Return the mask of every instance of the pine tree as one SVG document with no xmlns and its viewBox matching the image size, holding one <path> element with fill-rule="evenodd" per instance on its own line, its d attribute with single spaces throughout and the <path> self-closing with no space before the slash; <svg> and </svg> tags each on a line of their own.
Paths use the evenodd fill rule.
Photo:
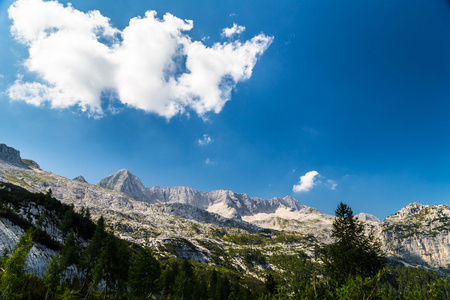
<svg viewBox="0 0 450 300">
<path fill-rule="evenodd" d="M 210 298 L 213 299 L 218 299 L 219 295 L 218 284 L 218 277 L 216 269 L 214 269 L 211 275 L 210 284 L 209 282 Z"/>
<path fill-rule="evenodd" d="M 0 260 L 0 278 L 2 273 L 3 275 L 4 269 L 4 267 L 5 263 L 9 256 L 9 251 L 8 247 L 5 246 L 3 249 L 2 254 Z"/>
<path fill-rule="evenodd" d="M 75 214 L 73 205 L 71 205 L 67 211 L 66 211 L 64 216 L 62 219 L 59 227 L 63 236 L 64 239 L 66 236 L 73 227 L 74 217 L 75 219 Z"/>
<path fill-rule="evenodd" d="M 194 299 L 195 286 L 195 282 L 194 273 L 191 263 L 187 259 L 183 259 L 180 272 L 178 274 L 175 279 L 174 292 L 176 296 L 182 299 Z"/>
<path fill-rule="evenodd" d="M 4 261 L 4 272 L 0 280 L 0 291 L 2 299 L 21 299 L 21 286 L 24 282 L 25 276 L 24 268 L 28 254 L 31 249 L 33 245 L 33 231 L 30 229 L 21 235 L 19 242 L 16 245 L 9 258 Z"/>
<path fill-rule="evenodd" d="M 94 269 L 94 283 L 98 284 L 101 280 L 105 280 L 105 296 L 110 288 L 118 293 L 124 290 L 127 284 L 130 261 L 130 255 L 126 243 L 110 234 L 108 234 L 104 242 L 104 246 L 96 265 Z"/>
<path fill-rule="evenodd" d="M 277 284 L 275 280 L 275 279 L 272 274 L 268 273 L 267 275 L 264 283 L 265 283 L 266 290 L 272 295 L 275 295 L 277 292 Z"/>
<path fill-rule="evenodd" d="M 385 260 L 385 255 L 382 251 L 380 242 L 374 237 L 372 233 L 366 236 L 364 232 L 364 225 L 353 216 L 353 212 L 349 206 L 341 202 L 335 211 L 336 215 L 332 228 L 332 236 L 335 240 L 335 242 L 324 248 L 321 257 L 325 271 L 331 280 L 335 281 L 340 285 L 344 284 L 350 277 L 360 276 L 367 277 L 376 275 L 383 267 Z"/>
<path fill-rule="evenodd" d="M 104 240 L 106 236 L 105 227 L 105 223 L 102 215 L 98 220 L 94 234 L 92 238 L 89 242 L 86 248 L 81 255 L 81 259 L 80 266 L 85 278 L 85 282 L 89 282 L 93 279 L 93 275 L 94 269 L 97 263 L 103 248 Z"/>
<path fill-rule="evenodd" d="M 47 299 L 51 291 L 56 291 L 60 284 L 61 280 L 62 270 L 60 262 L 60 256 L 57 254 L 55 254 L 50 261 L 46 271 L 44 275 L 43 280 L 46 284 L 48 288 L 46 296 L 46 300 Z"/>
<path fill-rule="evenodd" d="M 166 266 L 166 268 L 162 271 L 161 276 L 161 283 L 163 290 L 163 296 L 167 297 L 167 296 L 171 295 L 175 292 L 174 291 L 173 287 L 175 283 L 175 280 L 179 272 L 179 267 L 178 263 L 174 262 L 170 263 L 172 264 Z"/>
<path fill-rule="evenodd" d="M 36 222 L 36 227 L 40 230 L 42 230 L 43 225 L 47 218 L 47 214 L 45 210 L 44 210 L 40 215 Z"/>
<path fill-rule="evenodd" d="M 75 236 L 73 230 L 71 230 L 71 231 L 67 237 L 67 238 L 62 250 L 62 254 L 60 260 L 60 265 L 62 269 L 67 274 L 68 269 L 73 265 L 77 264 L 79 259 L 78 249 L 76 243 Z"/>
<path fill-rule="evenodd" d="M 153 255 L 150 249 L 146 248 L 143 248 L 135 255 L 134 260 L 130 268 L 129 277 L 129 284 L 131 292 L 134 296 L 144 299 L 149 295 L 154 294 L 160 290 L 158 283 L 158 280 L 161 274 L 161 268 L 159 263 Z"/>
</svg>

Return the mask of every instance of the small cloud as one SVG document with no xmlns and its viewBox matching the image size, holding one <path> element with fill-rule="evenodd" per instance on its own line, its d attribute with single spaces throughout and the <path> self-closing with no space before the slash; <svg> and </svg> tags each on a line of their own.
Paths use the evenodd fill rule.
<svg viewBox="0 0 450 300">
<path fill-rule="evenodd" d="M 308 172 L 304 175 L 300 177 L 300 179 L 299 184 L 293 186 L 293 191 L 296 192 L 306 192 L 310 190 L 315 186 L 316 182 L 314 181 L 316 176 L 320 176 L 318 172 L 316 171 L 312 171 Z"/>
<path fill-rule="evenodd" d="M 236 13 L 232 13 L 228 16 L 232 17 L 236 17 L 238 15 Z"/>
<path fill-rule="evenodd" d="M 202 138 L 198 140 L 198 142 L 201 146 L 205 146 L 215 141 L 212 139 L 211 138 L 208 134 L 204 134 Z"/>
<path fill-rule="evenodd" d="M 336 190 L 336 188 L 338 185 L 335 180 L 327 180 L 327 184 L 330 189 L 332 190 Z"/>
<path fill-rule="evenodd" d="M 217 163 L 213 161 L 209 158 L 208 157 L 205 161 L 205 164 L 208 165 L 213 165 L 213 166 L 217 164 Z"/>
<path fill-rule="evenodd" d="M 238 35 L 244 32 L 245 30 L 245 26 L 238 25 L 235 23 L 234 22 L 233 27 L 229 28 L 224 28 L 222 31 L 222 36 L 224 37 L 228 37 L 228 38 L 236 34 L 238 34 Z"/>
<path fill-rule="evenodd" d="M 205 41 L 210 39 L 210 36 L 206 36 L 208 37 L 204 37 L 201 39 L 204 43 Z"/>
</svg>

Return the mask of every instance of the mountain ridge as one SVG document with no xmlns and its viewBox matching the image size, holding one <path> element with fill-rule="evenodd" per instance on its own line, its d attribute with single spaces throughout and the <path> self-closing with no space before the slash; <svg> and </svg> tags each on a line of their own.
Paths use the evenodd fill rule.
<svg viewBox="0 0 450 300">
<path fill-rule="evenodd" d="M 70 179 L 39 169 L 37 164 L 26 165 L 18 164 L 17 159 L 20 152 L 5 151 L 14 155 L 0 157 L 0 181 L 12 183 L 34 192 L 44 192 L 51 189 L 55 198 L 65 203 L 74 205 L 78 208 L 85 207 L 90 209 L 94 217 L 104 215 L 118 236 L 139 243 L 149 242 L 155 249 L 165 249 L 167 243 L 175 239 L 190 249 L 176 254 L 181 257 L 201 258 L 202 262 L 220 263 L 224 249 L 228 249 L 231 244 L 224 238 L 228 235 L 240 235 L 257 234 L 267 231 L 276 236 L 280 234 L 291 234 L 307 237 L 314 237 L 314 244 L 303 242 L 288 246 L 284 251 L 301 251 L 314 258 L 314 245 L 331 243 L 331 225 L 335 217 L 321 213 L 317 210 L 303 205 L 292 197 L 276 198 L 266 200 L 224 190 L 202 192 L 186 187 L 144 187 L 141 181 L 129 171 L 124 169 L 109 176 L 100 184 L 109 188 Z M 436 268 L 447 267 L 450 263 L 450 205 L 423 205 L 416 203 L 411 203 L 381 222 L 374 216 L 364 213 L 356 215 L 375 236 L 379 237 L 388 255 L 406 263 Z M 260 250 L 269 253 L 275 253 L 272 246 Z M 145 201 L 138 201 L 129 195 L 140 198 Z M 210 249 L 204 245 L 216 245 Z M 241 263 L 236 261 L 236 267 Z"/>
<path fill-rule="evenodd" d="M 142 184 L 141 180 L 130 171 L 126 169 L 122 169 L 100 180 L 97 184 L 97 186 L 121 192 L 136 200 L 152 204 L 162 204 L 177 203 L 188 204 L 222 216 L 228 218 L 234 218 L 243 219 L 250 222 L 255 219 L 261 220 L 265 215 L 271 215 L 266 218 L 277 216 L 290 219 L 300 219 L 309 213 L 309 219 L 313 218 L 313 215 L 319 218 L 323 216 L 317 209 L 305 206 L 295 199 L 289 196 L 272 198 L 268 200 L 256 197 L 251 197 L 243 193 L 235 193 L 229 190 L 218 190 L 203 192 L 185 186 L 167 187 L 162 188 L 158 186 L 146 187 Z"/>
</svg>

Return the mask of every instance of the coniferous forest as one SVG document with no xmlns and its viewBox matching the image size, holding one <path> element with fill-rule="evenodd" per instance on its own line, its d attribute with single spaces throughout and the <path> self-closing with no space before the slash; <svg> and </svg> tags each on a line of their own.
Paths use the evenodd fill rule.
<svg viewBox="0 0 450 300">
<path fill-rule="evenodd" d="M 282 274 L 267 270 L 265 277 L 258 279 L 241 274 L 222 266 L 211 266 L 184 259 L 158 257 L 149 247 L 131 243 L 114 236 L 102 216 L 93 223 L 89 210 L 75 211 L 73 206 L 61 203 L 52 196 L 51 192 L 35 194 L 13 185 L 0 183 L 0 217 L 22 228 L 24 232 L 13 249 L 4 249 L 0 261 L 0 299 L 7 299 L 450 299 L 450 280 L 442 275 L 434 272 L 390 263 L 381 250 L 380 244 L 373 236 L 365 233 L 362 224 L 354 218 L 351 208 L 341 202 L 337 208 L 332 230 L 333 243 L 317 249 L 317 260 L 312 260 L 305 255 L 281 257 L 282 263 L 289 266 L 288 271 Z M 55 253 L 46 267 L 43 276 L 38 277 L 26 271 L 26 261 L 32 248 L 36 244 L 43 245 Z M 31 222 L 17 213 L 25 203 L 45 208 L 37 220 Z M 55 240 L 49 233 L 47 224 L 50 220 L 57 223 L 64 242 Z M 261 260 L 265 255 L 260 253 Z"/>
</svg>

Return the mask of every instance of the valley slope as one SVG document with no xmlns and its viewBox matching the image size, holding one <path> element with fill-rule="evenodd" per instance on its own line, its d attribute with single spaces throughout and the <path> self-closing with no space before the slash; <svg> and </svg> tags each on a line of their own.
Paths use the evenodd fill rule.
<svg viewBox="0 0 450 300">
<path fill-rule="evenodd" d="M 40 169 L 38 164 L 30 160 L 22 160 L 19 151 L 0 143 L 0 181 L 12 183 L 34 192 L 45 192 L 51 189 L 53 196 L 64 203 L 73 204 L 78 208 L 85 207 L 89 208 L 94 218 L 103 215 L 116 235 L 131 241 L 148 244 L 162 256 L 186 257 L 204 263 L 222 266 L 260 278 L 266 268 L 280 269 L 275 258 L 280 255 L 307 255 L 313 259 L 315 246 L 331 242 L 330 234 L 333 217 L 301 204 L 290 196 L 266 200 L 224 190 L 205 192 L 197 191 L 187 187 L 145 187 L 139 179 L 129 171 L 124 169 L 101 180 L 95 185 L 89 184 L 80 176 L 72 180 Z M 449 238 L 450 210 L 448 205 L 425 206 L 418 204 L 411 204 L 381 222 L 373 215 L 361 214 L 356 216 L 365 223 L 368 230 L 372 230 L 380 239 L 386 252 L 393 258 L 408 264 L 437 268 L 447 268 L 450 262 L 450 242 Z"/>
</svg>

